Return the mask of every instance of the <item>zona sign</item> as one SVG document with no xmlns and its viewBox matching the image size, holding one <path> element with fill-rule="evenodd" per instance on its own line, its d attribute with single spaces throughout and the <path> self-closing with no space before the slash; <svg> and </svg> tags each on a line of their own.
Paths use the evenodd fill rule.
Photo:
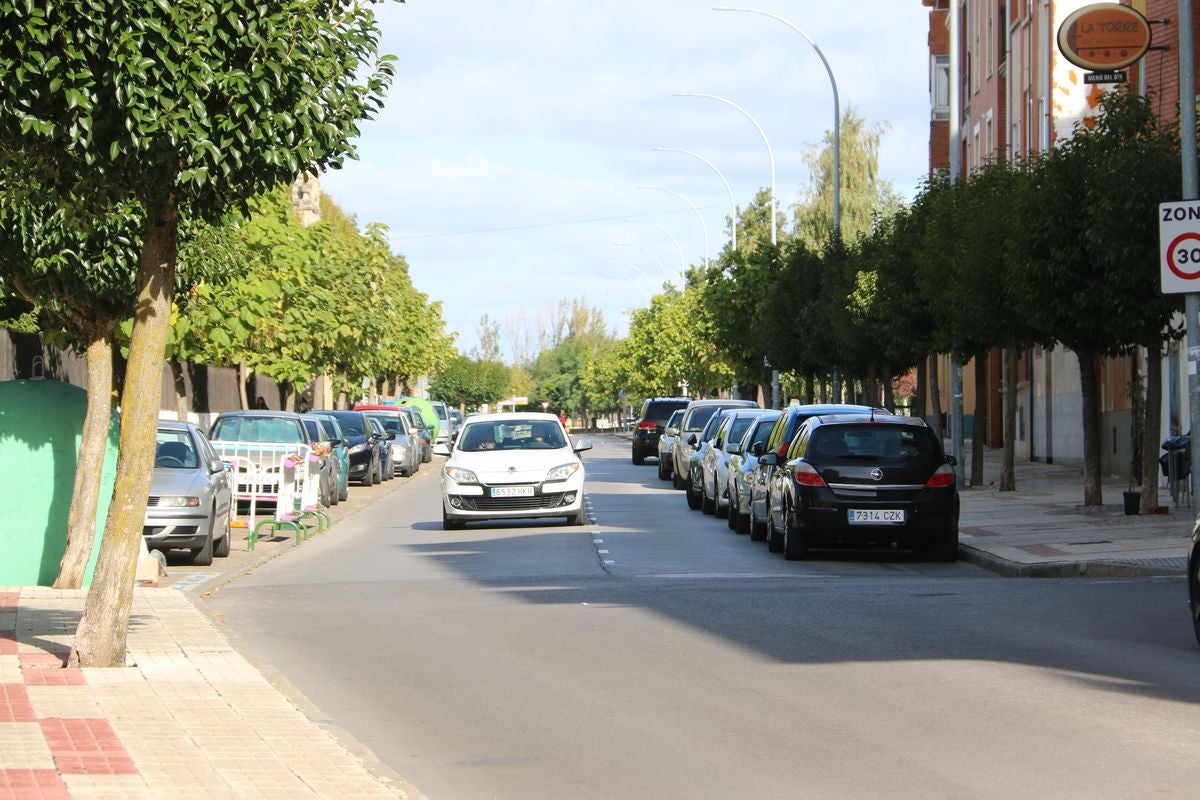
<svg viewBox="0 0 1200 800">
<path fill-rule="evenodd" d="M 1095 3 L 1083 7 L 1068 16 L 1060 26 L 1057 36 L 1058 46 L 1064 57 L 1073 64 L 1087 70 L 1102 71 L 1117 70 L 1135 63 L 1145 54 L 1151 43 L 1151 28 L 1145 17 L 1135 9 L 1114 3 Z"/>
</svg>

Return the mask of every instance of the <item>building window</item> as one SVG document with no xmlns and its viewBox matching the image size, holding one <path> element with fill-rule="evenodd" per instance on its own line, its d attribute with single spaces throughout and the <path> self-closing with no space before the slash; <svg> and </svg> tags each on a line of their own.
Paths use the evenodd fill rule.
<svg viewBox="0 0 1200 800">
<path fill-rule="evenodd" d="M 932 57 L 930 88 L 931 96 L 932 120 L 948 120 L 950 115 L 950 67 L 948 55 L 936 55 Z"/>
</svg>

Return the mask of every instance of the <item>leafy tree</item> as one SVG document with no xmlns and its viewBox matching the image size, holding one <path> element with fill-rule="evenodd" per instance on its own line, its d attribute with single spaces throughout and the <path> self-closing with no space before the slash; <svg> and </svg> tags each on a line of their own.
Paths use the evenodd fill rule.
<svg viewBox="0 0 1200 800">
<path fill-rule="evenodd" d="M 143 235 L 138 265 L 136 314 L 130 342 L 115 491 L 95 578 L 76 637 L 74 659 L 86 667 L 123 665 L 137 551 L 153 463 L 153 446 L 176 266 L 181 208 L 203 219 L 213 219 L 250 197 L 297 174 L 337 166 L 349 151 L 359 122 L 378 109 L 392 70 L 389 62 L 379 62 L 364 76 L 363 65 L 376 60 L 378 30 L 370 5 L 359 0 L 283 0 L 274 4 L 229 0 L 218 9 L 212 2 L 166 3 L 155 0 L 115 0 L 89 6 L 86 13 L 51 0 L 0 0 L 0 151 L 45 185 L 49 197 L 86 217 L 96 217 L 114 202 L 133 200 L 140 206 Z"/>
<path fill-rule="evenodd" d="M 474 409 L 485 403 L 491 404 L 504 398 L 508 388 L 510 374 L 508 368 L 500 362 L 472 359 L 459 355 L 449 361 L 434 377 L 430 385 L 430 392 L 435 397 L 463 409 Z"/>
</svg>

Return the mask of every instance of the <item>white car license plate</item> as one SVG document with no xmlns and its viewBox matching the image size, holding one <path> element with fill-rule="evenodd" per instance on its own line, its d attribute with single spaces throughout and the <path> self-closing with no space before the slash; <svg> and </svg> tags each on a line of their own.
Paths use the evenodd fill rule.
<svg viewBox="0 0 1200 800">
<path fill-rule="evenodd" d="M 508 497 L 532 497 L 534 494 L 534 487 L 530 486 L 504 486 L 500 487 L 493 487 L 491 490 L 491 497 L 495 498 Z"/>
<path fill-rule="evenodd" d="M 850 525 L 888 525 L 905 524 L 905 511 L 901 509 L 890 510 L 886 509 L 876 509 L 860 510 L 852 509 L 848 512 Z"/>
</svg>

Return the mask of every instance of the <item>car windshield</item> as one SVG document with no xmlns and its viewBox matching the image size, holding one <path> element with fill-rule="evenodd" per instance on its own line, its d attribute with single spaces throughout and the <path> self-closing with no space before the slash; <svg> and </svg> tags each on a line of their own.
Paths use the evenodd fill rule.
<svg viewBox="0 0 1200 800">
<path fill-rule="evenodd" d="M 386 431 L 400 433 L 406 432 L 402 422 L 397 414 L 383 413 L 377 414 L 368 414 L 369 417 L 379 422 Z"/>
<path fill-rule="evenodd" d="M 695 431 L 702 430 L 717 411 L 717 407 L 713 406 L 700 406 L 693 409 L 691 414 L 687 421 L 686 430 L 691 431 Z"/>
<path fill-rule="evenodd" d="M 740 418 L 735 418 L 730 424 L 730 429 L 726 436 L 726 449 L 739 443 L 747 430 L 754 421 L 753 417 L 744 417 Z"/>
<path fill-rule="evenodd" d="M 345 412 L 335 415 L 344 431 L 349 435 L 354 436 L 361 436 L 365 435 L 364 426 L 364 415 L 360 412 Z"/>
<path fill-rule="evenodd" d="M 864 425 L 834 425 L 822 427 L 815 432 L 808 450 L 809 457 L 816 458 L 870 460 L 920 460 L 938 458 L 942 455 L 935 438 L 928 429 L 868 424 Z"/>
<path fill-rule="evenodd" d="M 214 440 L 241 442 L 266 443 L 305 443 L 305 438 L 300 426 L 294 418 L 287 418 L 263 416 L 238 416 L 220 417 L 214 424 L 210 438 Z"/>
<path fill-rule="evenodd" d="M 182 430 L 158 430 L 157 438 L 155 464 L 155 468 L 178 469 L 196 469 L 199 465 L 199 456 L 188 433 Z"/>
<path fill-rule="evenodd" d="M 766 444 L 770 436 L 774 423 L 774 419 L 767 419 L 760 422 L 754 430 L 748 446 L 752 448 L 754 444 Z"/>
<path fill-rule="evenodd" d="M 533 449 L 554 449 L 566 447 L 566 440 L 559 425 L 553 421 L 512 419 L 469 423 L 459 438 L 458 449 L 467 452 L 479 452 L 493 450 Z"/>
<path fill-rule="evenodd" d="M 677 410 L 670 416 L 666 427 L 677 427 L 681 424 L 684 412 L 681 410 Z"/>
<path fill-rule="evenodd" d="M 342 432 L 339 424 L 336 419 L 324 414 L 312 414 L 316 419 L 320 420 L 327 433 L 335 438 L 342 438 Z"/>
<path fill-rule="evenodd" d="M 645 413 L 644 418 L 655 422 L 661 424 L 668 420 L 680 405 L 661 402 L 650 402 Z"/>
</svg>

